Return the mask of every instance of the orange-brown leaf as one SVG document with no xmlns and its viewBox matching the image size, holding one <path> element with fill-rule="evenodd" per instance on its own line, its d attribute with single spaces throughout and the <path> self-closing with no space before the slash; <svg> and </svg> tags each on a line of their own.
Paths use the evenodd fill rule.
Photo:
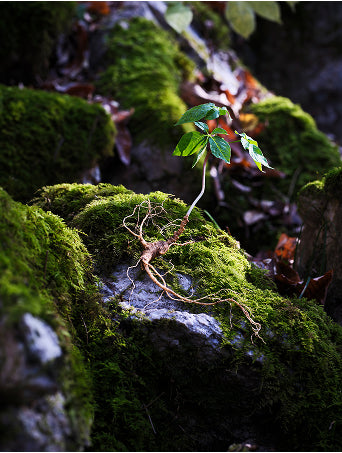
<svg viewBox="0 0 342 453">
<path fill-rule="evenodd" d="M 293 263 L 294 259 L 297 242 L 297 238 L 295 237 L 289 237 L 286 233 L 282 233 L 278 241 L 277 245 L 275 249 L 275 254 L 278 259 L 279 260 L 283 260 L 288 262 L 289 263 Z"/>
</svg>

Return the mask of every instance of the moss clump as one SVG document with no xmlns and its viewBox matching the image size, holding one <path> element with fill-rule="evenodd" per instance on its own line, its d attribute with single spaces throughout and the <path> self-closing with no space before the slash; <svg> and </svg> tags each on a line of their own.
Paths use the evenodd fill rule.
<svg viewBox="0 0 342 453">
<path fill-rule="evenodd" d="M 342 195 L 342 167 L 340 166 L 332 169 L 325 174 L 322 179 L 310 182 L 303 187 L 301 189 L 298 194 L 298 198 L 300 201 L 303 196 L 307 202 L 309 198 L 318 198 L 325 197 L 326 194 L 333 198 L 341 199 Z"/>
<path fill-rule="evenodd" d="M 342 198 L 342 167 L 338 167 L 331 170 L 325 175 L 324 182 L 324 190 L 330 195 L 336 198 L 341 200 Z"/>
<path fill-rule="evenodd" d="M 165 258 L 158 258 L 154 264 L 158 267 L 170 271 L 165 277 L 169 285 L 176 288 L 174 271 L 190 275 L 199 296 L 221 291 L 222 297 L 233 298 L 250 309 L 254 319 L 262 324 L 261 334 L 264 342 L 256 338 L 251 342 L 252 329 L 245 316 L 237 305 L 224 302 L 212 307 L 212 314 L 220 323 L 225 336 L 221 347 L 227 351 L 227 357 L 219 366 L 220 372 L 231 384 L 223 392 L 209 391 L 205 406 L 215 425 L 221 423 L 218 416 L 232 406 L 241 420 L 269 413 L 268 428 L 278 440 L 277 449 L 296 450 L 337 450 L 341 448 L 342 417 L 339 412 L 342 405 L 341 387 L 342 365 L 341 355 L 342 329 L 328 318 L 321 307 L 316 302 L 303 299 L 284 299 L 275 292 L 270 282 L 262 276 L 262 272 L 252 266 L 230 236 L 205 221 L 198 210 L 194 210 L 183 237 L 189 244 L 179 247 L 172 247 Z M 109 333 L 106 340 L 99 337 L 92 351 L 92 360 L 98 407 L 95 419 L 94 441 L 97 448 L 105 450 L 113 448 L 147 450 L 156 449 L 161 451 L 180 449 L 179 444 L 189 450 L 198 448 L 201 434 L 196 430 L 189 436 L 179 429 L 179 421 L 189 427 L 194 419 L 181 414 L 190 406 L 195 413 L 200 413 L 201 404 L 196 397 L 206 394 L 197 387 L 198 375 L 210 388 L 216 370 L 207 370 L 200 365 L 197 356 L 188 355 L 181 371 L 177 353 L 165 352 L 165 356 L 156 356 L 148 341 L 142 339 L 141 330 L 128 321 L 120 326 L 125 335 L 125 343 L 115 349 L 112 343 L 121 337 Z M 125 260 L 137 260 L 141 252 L 140 246 L 122 225 L 123 218 L 131 214 L 136 204 L 145 201 L 147 196 L 123 192 L 97 199 L 94 189 L 89 189 L 94 200 L 85 206 L 70 220 L 71 224 L 86 233 L 85 242 L 93 255 L 99 272 L 110 273 L 114 265 Z M 164 208 L 160 215 L 145 225 L 145 240 L 162 239 L 160 230 L 167 236 L 174 230 L 167 223 L 183 217 L 186 211 L 185 204 L 162 193 L 156 192 L 149 195 L 151 202 Z M 47 187 L 41 196 L 50 199 L 49 209 L 53 210 L 56 202 L 60 206 L 69 194 L 66 186 L 63 194 Z M 152 418 L 158 429 L 158 436 L 154 435 L 147 418 L 142 416 L 144 405 L 153 401 Z M 116 300 L 108 306 L 108 318 L 121 320 Z M 231 375 L 247 375 L 251 381 L 231 380 Z M 74 194 L 79 190 L 84 195 L 84 187 L 73 185 Z M 144 333 L 154 328 L 154 324 L 146 322 Z M 128 221 L 133 227 L 138 219 L 132 216 Z M 195 312 L 200 309 L 190 303 L 187 308 Z M 115 421 L 108 428 L 108 420 Z M 178 420 L 173 425 L 169 420 Z"/>
<path fill-rule="evenodd" d="M 172 142 L 179 137 L 182 128 L 174 128 L 173 126 L 187 108 L 178 95 L 179 85 L 182 79 L 188 77 L 193 69 L 193 63 L 180 51 L 170 35 L 158 27 L 152 22 L 142 18 L 133 18 L 128 24 L 128 28 L 119 24 L 115 26 L 111 32 L 108 42 L 107 60 L 110 65 L 100 77 L 97 86 L 101 93 L 112 96 L 119 101 L 124 108 L 134 107 L 135 112 L 130 123 L 130 128 L 136 141 L 140 143 L 144 138 L 161 146 Z M 189 130 L 189 126 L 184 126 L 183 130 Z"/>
<path fill-rule="evenodd" d="M 47 184 L 62 182 L 70 182 L 80 177 L 83 171 L 90 168 L 103 156 L 111 155 L 114 141 L 115 129 L 110 117 L 100 105 L 91 105 L 81 99 L 63 95 L 28 89 L 22 89 L 0 86 L 0 185 L 17 200 L 25 201 L 31 198 L 37 189 Z"/>
<path fill-rule="evenodd" d="M 285 173 L 286 177 L 283 181 L 279 181 L 279 187 L 286 195 L 292 184 L 294 194 L 304 185 L 310 181 L 317 179 L 330 169 L 341 164 L 341 160 L 336 146 L 330 142 L 326 135 L 318 130 L 313 118 L 302 110 L 300 106 L 292 103 L 289 99 L 282 97 L 272 97 L 250 107 L 252 112 L 256 114 L 261 122 L 265 122 L 267 126 L 265 130 L 258 138 L 260 146 L 270 159 L 272 166 Z"/>
<path fill-rule="evenodd" d="M 88 253 L 75 230 L 68 229 L 62 219 L 35 206 L 30 207 L 13 201 L 4 190 L 0 188 L 0 283 L 1 321 L 9 328 L 14 329 L 23 314 L 28 313 L 41 318 L 51 325 L 58 334 L 60 343 L 65 352 L 63 362 L 58 370 L 60 385 L 66 399 L 66 408 L 71 407 L 69 415 L 72 431 L 76 437 L 71 443 L 73 449 L 87 443 L 92 413 L 90 380 L 79 351 L 70 339 L 76 339 L 75 321 L 74 316 L 78 306 L 86 307 L 86 301 L 94 300 L 95 295 L 91 274 L 91 261 Z M 91 305 L 88 301 L 89 312 Z"/>
<path fill-rule="evenodd" d="M 0 76 L 0 82 L 8 84 L 22 82 L 33 83 L 38 75 L 44 76 L 49 64 L 49 59 L 51 55 L 59 34 L 70 29 L 71 21 L 76 12 L 76 2 L 55 2 L 41 1 L 15 2 L 6 1 L 1 3 L 0 12 L 0 40 L 2 44 L 0 50 L 1 67 Z"/>
<path fill-rule="evenodd" d="M 102 183 L 95 185 L 86 185 L 74 183 L 70 184 L 64 183 L 52 186 L 44 187 L 38 191 L 37 196 L 32 202 L 47 211 L 53 208 L 53 212 L 63 218 L 67 221 L 71 221 L 73 217 L 77 214 L 88 204 L 95 199 L 121 194 L 132 194 L 134 193 L 123 186 L 114 186 L 110 184 Z"/>
</svg>

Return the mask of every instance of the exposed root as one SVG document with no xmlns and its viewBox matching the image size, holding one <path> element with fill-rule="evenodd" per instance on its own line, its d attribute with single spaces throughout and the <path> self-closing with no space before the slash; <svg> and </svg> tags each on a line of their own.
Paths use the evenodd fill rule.
<svg viewBox="0 0 342 453">
<path fill-rule="evenodd" d="M 177 230 L 168 239 L 154 242 L 147 242 L 143 236 L 143 226 L 149 221 L 165 212 L 163 205 L 152 207 L 150 200 L 148 199 L 135 207 L 132 213 L 124 218 L 123 223 L 125 227 L 133 236 L 137 237 L 143 248 L 143 252 L 135 266 L 131 266 L 127 271 L 127 275 L 132 283 L 133 291 L 135 286 L 134 282 L 129 275 L 129 270 L 141 263 L 142 268 L 144 269 L 152 281 L 171 299 L 180 302 L 196 304 L 206 306 L 210 306 L 225 302 L 236 305 L 241 309 L 251 326 L 253 333 L 251 337 L 253 343 L 253 336 L 257 337 L 264 341 L 260 336 L 261 324 L 257 322 L 253 319 L 249 309 L 244 303 L 239 302 L 232 298 L 220 298 L 219 294 L 222 290 L 204 297 L 193 299 L 181 295 L 168 287 L 164 278 L 151 263 L 156 257 L 166 254 L 172 245 L 182 246 L 191 243 L 191 241 L 181 244 L 176 243 L 184 231 L 189 219 L 188 212 L 183 218 Z M 137 221 L 133 231 L 127 224 L 127 220 L 135 215 L 137 211 Z M 147 207 L 147 212 L 140 222 L 140 210 Z M 163 228 L 159 228 L 161 233 L 166 227 Z M 205 302 L 209 299 L 213 300 L 210 302 Z"/>
</svg>

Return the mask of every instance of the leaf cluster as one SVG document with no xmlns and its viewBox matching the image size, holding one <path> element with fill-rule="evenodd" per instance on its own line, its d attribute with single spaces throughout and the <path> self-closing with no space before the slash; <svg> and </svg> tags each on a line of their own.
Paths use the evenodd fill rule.
<svg viewBox="0 0 342 453">
<path fill-rule="evenodd" d="M 225 7 L 225 16 L 233 30 L 244 38 L 248 38 L 254 31 L 256 27 L 256 17 L 257 15 L 265 19 L 281 24 L 281 11 L 278 1 L 228 1 Z M 165 19 L 170 26 L 179 33 L 185 31 L 192 21 L 193 17 L 192 9 L 180 2 L 173 2 L 169 5 L 165 15 Z M 286 3 L 293 9 L 298 1 L 287 1 Z"/>
<path fill-rule="evenodd" d="M 229 164 L 231 155 L 231 148 L 227 140 L 219 136 L 228 134 L 225 129 L 216 126 L 210 134 L 208 125 L 204 121 L 216 119 L 222 115 L 230 115 L 226 107 L 219 107 L 210 102 L 196 106 L 186 111 L 175 125 L 181 125 L 185 123 L 193 122 L 202 132 L 197 131 L 193 131 L 186 133 L 182 136 L 175 149 L 172 155 L 179 156 L 189 156 L 194 154 L 195 158 L 193 163 L 193 167 L 197 164 L 201 157 L 205 155 L 208 146 L 209 146 L 211 154 Z M 259 147 L 257 142 L 246 134 L 235 131 L 240 138 L 241 143 L 243 147 L 250 155 L 256 164 L 260 171 L 262 171 L 262 165 L 271 168 Z"/>
</svg>

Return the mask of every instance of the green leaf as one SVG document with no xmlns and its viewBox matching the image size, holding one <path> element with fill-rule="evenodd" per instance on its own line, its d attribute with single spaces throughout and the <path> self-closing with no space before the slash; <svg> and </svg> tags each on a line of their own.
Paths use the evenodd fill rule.
<svg viewBox="0 0 342 453">
<path fill-rule="evenodd" d="M 241 143 L 243 147 L 247 150 L 261 172 L 262 170 L 262 165 L 272 169 L 273 167 L 270 166 L 267 161 L 259 147 L 257 141 L 256 141 L 250 137 L 245 133 L 240 133 L 236 131 L 234 132 L 239 135 L 241 138 Z"/>
<path fill-rule="evenodd" d="M 206 132 L 209 132 L 209 128 L 207 124 L 205 123 L 196 121 L 196 122 L 193 123 L 202 130 Z"/>
<path fill-rule="evenodd" d="M 278 23 L 281 23 L 281 17 L 280 8 L 277 2 L 275 1 L 247 1 L 248 5 L 259 15 L 264 18 Z"/>
<path fill-rule="evenodd" d="M 230 146 L 227 141 L 220 137 L 214 136 L 216 137 L 209 137 L 210 148 L 213 155 L 218 158 L 223 160 L 228 163 L 230 163 L 231 150 Z"/>
<path fill-rule="evenodd" d="M 205 103 L 207 104 L 202 104 L 194 107 L 186 111 L 175 125 L 179 125 L 190 122 L 194 122 L 198 121 L 203 118 L 206 117 L 207 113 L 212 110 L 216 107 L 215 104 L 211 103 Z"/>
<path fill-rule="evenodd" d="M 201 151 L 206 145 L 208 141 L 208 137 L 197 131 L 193 131 L 187 133 L 182 136 L 173 153 L 173 155 L 178 156 L 188 156 L 196 153 Z"/>
<path fill-rule="evenodd" d="M 245 38 L 248 38 L 253 32 L 255 28 L 255 14 L 253 10 L 250 5 L 246 2 L 240 1 L 229 1 L 226 6 L 225 13 L 226 17 L 232 26 L 233 30 Z"/>
<path fill-rule="evenodd" d="M 215 128 L 212 132 L 212 134 L 226 134 L 226 135 L 228 134 L 226 130 L 222 128 L 219 127 Z"/>
<path fill-rule="evenodd" d="M 215 105 L 214 108 L 208 112 L 204 118 L 206 120 L 210 120 L 218 118 L 220 114 L 219 115 L 219 110 Z"/>
<path fill-rule="evenodd" d="M 192 165 L 192 168 L 194 168 L 201 158 L 206 151 L 206 146 L 196 155 Z M 207 145 L 207 142 L 206 143 Z"/>
<path fill-rule="evenodd" d="M 219 109 L 219 114 L 221 115 L 225 115 L 227 114 L 230 119 L 230 115 L 229 112 L 226 107 L 222 107 L 220 108 Z"/>
<path fill-rule="evenodd" d="M 259 147 L 254 144 L 251 143 L 248 150 L 250 155 L 256 164 L 258 168 L 262 171 L 262 165 L 266 166 L 264 167 L 272 168 L 268 163 L 262 152 Z"/>
<path fill-rule="evenodd" d="M 174 2 L 169 5 L 165 14 L 165 19 L 170 26 L 179 33 L 182 33 L 190 24 L 192 20 L 193 16 L 191 9 L 180 2 Z"/>
</svg>

